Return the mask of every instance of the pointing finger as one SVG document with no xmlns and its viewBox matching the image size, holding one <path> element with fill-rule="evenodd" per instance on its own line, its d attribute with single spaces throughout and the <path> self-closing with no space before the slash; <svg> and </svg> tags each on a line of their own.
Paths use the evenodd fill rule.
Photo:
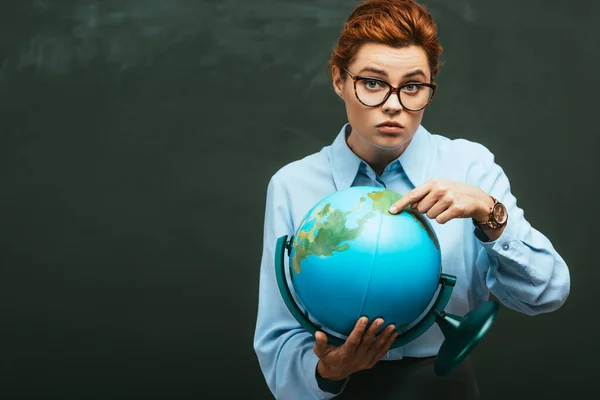
<svg viewBox="0 0 600 400">
<path fill-rule="evenodd" d="M 390 207 L 389 212 L 393 214 L 397 213 L 398 211 L 403 209 L 407 206 L 422 199 L 430 191 L 428 183 L 418 187 L 410 191 L 404 196 Z"/>
</svg>

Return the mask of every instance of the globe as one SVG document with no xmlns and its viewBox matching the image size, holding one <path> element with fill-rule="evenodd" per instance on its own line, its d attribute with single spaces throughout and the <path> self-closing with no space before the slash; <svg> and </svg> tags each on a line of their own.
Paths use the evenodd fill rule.
<svg viewBox="0 0 600 400">
<path fill-rule="evenodd" d="M 321 200 L 308 211 L 301 221 L 290 244 L 289 261 L 289 278 L 295 294 L 295 300 L 312 322 L 325 332 L 341 337 L 347 337 L 353 329 L 361 316 L 367 316 L 371 322 L 380 316 L 388 324 L 393 323 L 398 331 L 408 328 L 426 314 L 429 309 L 439 284 L 442 269 L 440 246 L 434 231 L 425 216 L 408 208 L 396 214 L 389 213 L 389 206 L 401 199 L 401 195 L 389 189 L 367 186 L 355 186 L 332 193 Z"/>
</svg>

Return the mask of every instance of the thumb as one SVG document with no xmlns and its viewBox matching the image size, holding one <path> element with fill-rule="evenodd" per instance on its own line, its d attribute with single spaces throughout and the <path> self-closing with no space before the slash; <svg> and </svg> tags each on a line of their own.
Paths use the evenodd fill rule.
<svg viewBox="0 0 600 400">
<path fill-rule="evenodd" d="M 327 343 L 327 337 L 325 333 L 321 331 L 317 331 L 315 334 L 315 342 L 314 351 L 316 355 L 320 358 L 326 355 L 328 352 L 330 346 Z"/>
</svg>

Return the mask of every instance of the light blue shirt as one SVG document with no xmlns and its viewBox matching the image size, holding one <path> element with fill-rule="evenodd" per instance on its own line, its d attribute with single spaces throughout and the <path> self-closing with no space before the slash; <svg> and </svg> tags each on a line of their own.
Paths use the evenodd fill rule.
<svg viewBox="0 0 600 400">
<path fill-rule="evenodd" d="M 421 125 L 403 153 L 386 167 L 381 177 L 348 147 L 345 136 L 352 129 L 347 122 L 332 143 L 317 152 L 283 166 L 272 177 L 267 186 L 257 320 L 253 345 L 269 389 L 277 399 L 329 399 L 336 395 L 321 389 L 315 375 L 318 359 L 313 350 L 315 338 L 303 329 L 288 310 L 279 292 L 275 276 L 274 263 L 276 240 L 283 235 L 293 236 L 304 215 L 320 200 L 331 193 L 353 186 L 367 185 L 388 188 L 403 195 L 434 177 L 463 182 L 480 188 L 503 203 L 508 210 L 508 222 L 501 236 L 496 241 L 487 241 L 487 237 L 474 227 L 470 218 L 453 219 L 442 225 L 430 219 L 440 243 L 443 272 L 456 276 L 457 281 L 445 311 L 462 316 L 489 298 L 490 291 L 507 307 L 529 315 L 550 312 L 559 308 L 566 300 L 570 291 L 570 274 L 565 262 L 545 236 L 530 225 L 510 190 L 509 181 L 502 168 L 494 162 L 494 155 L 483 145 L 463 139 L 453 139 L 430 133 Z M 435 323 L 426 333 L 404 346 L 390 350 L 382 360 L 400 359 L 405 356 L 420 357 L 436 355 L 444 339 L 439 326 Z M 286 269 L 289 260 L 285 257 Z"/>
</svg>

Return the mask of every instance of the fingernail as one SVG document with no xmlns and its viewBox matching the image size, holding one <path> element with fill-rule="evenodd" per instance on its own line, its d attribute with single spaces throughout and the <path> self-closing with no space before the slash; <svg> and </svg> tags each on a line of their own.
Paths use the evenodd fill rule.
<svg viewBox="0 0 600 400">
<path fill-rule="evenodd" d="M 395 206 L 391 206 L 389 210 L 391 213 L 395 213 L 397 211 L 397 207 Z"/>
<path fill-rule="evenodd" d="M 366 325 L 367 323 L 367 319 L 366 317 L 362 317 L 360 320 L 361 325 Z"/>
<path fill-rule="evenodd" d="M 376 326 L 381 326 L 383 322 L 381 319 L 378 319 L 376 322 Z"/>
</svg>

